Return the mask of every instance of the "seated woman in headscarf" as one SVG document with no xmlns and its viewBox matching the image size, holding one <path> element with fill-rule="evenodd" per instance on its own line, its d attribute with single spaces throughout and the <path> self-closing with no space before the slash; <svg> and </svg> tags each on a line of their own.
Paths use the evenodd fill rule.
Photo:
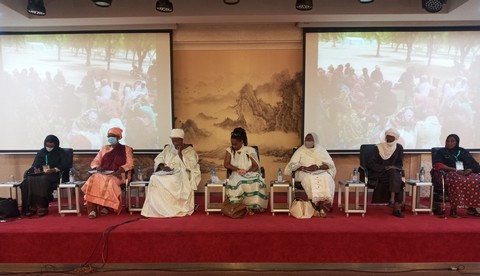
<svg viewBox="0 0 480 276">
<path fill-rule="evenodd" d="M 25 172 L 24 180 L 20 185 L 22 197 L 22 215 L 31 216 L 36 213 L 39 216 L 44 216 L 48 214 L 48 206 L 53 197 L 52 193 L 57 187 L 60 181 L 61 171 L 67 170 L 67 158 L 63 149 L 59 147 L 60 143 L 58 138 L 53 135 L 48 135 L 44 141 L 44 148 L 38 151 L 31 168 Z"/>
<path fill-rule="evenodd" d="M 390 129 L 385 132 L 385 142 L 379 143 L 375 149 L 372 158 L 367 161 L 368 174 L 369 182 L 373 181 L 377 182 L 374 191 L 372 199 L 372 203 L 389 203 L 390 207 L 393 208 L 393 215 L 400 218 L 404 218 L 404 214 L 400 211 L 403 203 L 403 183 L 402 179 L 403 161 L 403 146 L 397 142 L 400 136 L 398 131 L 394 129 Z"/>
<path fill-rule="evenodd" d="M 476 209 L 480 206 L 480 165 L 467 150 L 459 146 L 460 142 L 459 136 L 455 134 L 451 134 L 447 136 L 444 148 L 438 150 L 433 157 L 433 165 L 434 169 L 437 173 L 441 171 L 446 172 L 445 179 L 445 184 L 450 200 L 451 207 L 450 214 L 453 217 L 457 217 L 457 206 L 468 206 L 467 213 L 476 216 L 480 216 Z"/>
<path fill-rule="evenodd" d="M 155 173 L 151 176 L 148 188 L 148 192 L 142 210 L 141 215 L 145 217 L 182 217 L 187 215 L 191 215 L 194 211 L 194 193 L 201 179 L 200 167 L 198 163 L 198 155 L 192 146 L 184 144 L 184 131 L 181 129 L 173 129 L 170 136 L 172 144 L 165 146 L 164 150 L 155 158 L 154 165 L 154 169 Z"/>
<path fill-rule="evenodd" d="M 96 218 L 99 212 L 103 215 L 108 214 L 108 208 L 113 209 L 118 215 L 121 211 L 122 207 L 122 194 L 120 185 L 126 182 L 126 176 L 125 172 L 133 169 L 134 163 L 132 148 L 119 142 L 122 138 L 122 129 L 114 127 L 108 130 L 107 138 L 109 145 L 104 146 L 98 153 L 89 166 L 97 171 L 89 177 L 82 189 L 85 194 L 84 198 L 87 206 L 88 217 L 91 219 Z"/>
<path fill-rule="evenodd" d="M 316 210 L 320 211 L 321 217 L 326 217 L 325 211 L 331 211 L 335 189 L 335 185 L 334 178 L 336 174 L 336 168 L 332 159 L 326 150 L 320 146 L 318 137 L 314 133 L 310 133 L 305 136 L 304 143 L 301 147 L 296 150 L 284 171 L 286 175 L 290 175 L 295 171 L 296 173 L 295 180 L 299 180 L 307 195 L 314 205 Z"/>
<path fill-rule="evenodd" d="M 260 165 L 257 152 L 253 147 L 249 147 L 246 131 L 242 128 L 235 128 L 231 134 L 231 146 L 227 148 L 224 160 L 224 167 L 232 172 L 228 180 L 227 191 L 228 200 L 232 203 L 242 202 L 246 205 L 252 215 L 254 211 L 266 211 L 268 197 L 266 191 L 266 187 L 260 171 Z"/>
</svg>

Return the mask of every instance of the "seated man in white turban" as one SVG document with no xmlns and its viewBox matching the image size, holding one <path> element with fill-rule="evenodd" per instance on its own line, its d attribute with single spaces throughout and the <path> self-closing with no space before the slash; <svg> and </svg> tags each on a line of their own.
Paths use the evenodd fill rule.
<svg viewBox="0 0 480 276">
<path fill-rule="evenodd" d="M 369 173 L 369 182 L 373 181 L 377 182 L 372 199 L 372 203 L 389 203 L 390 207 L 394 208 L 393 215 L 397 217 L 405 217 L 401 211 L 401 206 L 403 202 L 403 184 L 402 180 L 403 158 L 403 146 L 397 142 L 400 136 L 398 131 L 394 129 L 390 129 L 385 132 L 385 142 L 379 143 L 375 149 L 372 158 L 366 162 Z"/>
<path fill-rule="evenodd" d="M 198 163 L 198 156 L 192 146 L 184 144 L 184 131 L 181 129 L 173 129 L 170 136 L 172 144 L 165 146 L 164 150 L 155 158 L 154 167 L 154 173 L 150 179 L 147 196 L 142 210 L 141 215 L 145 217 L 180 217 L 193 214 L 194 208 L 194 191 L 196 190 L 201 178 L 200 167 Z"/>
</svg>

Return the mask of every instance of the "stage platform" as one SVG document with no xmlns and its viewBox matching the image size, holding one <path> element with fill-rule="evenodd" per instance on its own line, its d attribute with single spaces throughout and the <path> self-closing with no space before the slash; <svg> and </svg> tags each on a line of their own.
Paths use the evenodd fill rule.
<svg viewBox="0 0 480 276">
<path fill-rule="evenodd" d="M 369 206 L 365 217 L 353 213 L 348 218 L 337 208 L 326 218 L 299 220 L 282 213 L 272 216 L 269 211 L 239 219 L 231 219 L 216 213 L 204 214 L 203 193 L 195 196 L 200 208 L 191 216 L 182 218 L 156 219 L 142 219 L 139 213 L 101 216 L 93 220 L 88 219 L 86 213 L 79 217 L 73 214 L 62 217 L 56 213 L 57 209 L 52 203 L 49 216 L 41 218 L 23 218 L 0 224 L 0 234 L 2 238 L 0 254 L 0 263 L 4 265 L 19 264 L 85 264 L 92 263 L 123 264 L 167 264 L 186 263 L 190 264 L 275 263 L 315 264 L 370 263 L 476 263 L 480 261 L 480 218 L 467 216 L 464 210 L 459 210 L 460 219 L 442 219 L 426 213 L 412 215 L 407 206 L 406 217 L 402 219 L 392 216 L 389 206 Z"/>
</svg>

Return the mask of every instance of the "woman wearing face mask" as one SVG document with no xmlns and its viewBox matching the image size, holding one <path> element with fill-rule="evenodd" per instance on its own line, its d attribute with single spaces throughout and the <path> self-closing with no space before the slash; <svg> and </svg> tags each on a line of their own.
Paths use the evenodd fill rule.
<svg viewBox="0 0 480 276">
<path fill-rule="evenodd" d="M 401 212 L 401 208 L 403 201 L 403 184 L 402 179 L 403 157 L 403 146 L 397 142 L 400 135 L 398 131 L 394 129 L 390 129 L 385 132 L 385 142 L 379 143 L 375 149 L 372 157 L 367 163 L 369 181 L 378 181 L 373 194 L 372 203 L 389 203 L 390 207 L 393 208 L 393 215 L 400 218 L 404 218 L 404 214 Z"/>
<path fill-rule="evenodd" d="M 242 201 L 248 208 L 251 212 L 256 211 L 262 212 L 266 209 L 268 197 L 266 191 L 266 187 L 260 172 L 260 165 L 257 152 L 254 148 L 248 146 L 247 134 L 243 128 L 235 128 L 231 134 L 231 147 L 227 147 L 224 162 L 224 167 L 232 172 L 229 178 L 227 189 L 227 193 L 230 203 L 234 203 Z"/>
<path fill-rule="evenodd" d="M 480 165 L 467 150 L 459 146 L 460 142 L 459 136 L 455 134 L 451 134 L 447 136 L 444 148 L 438 150 L 433 157 L 433 165 L 434 169 L 437 173 L 441 171 L 445 171 L 445 184 L 450 200 L 451 206 L 450 215 L 453 217 L 458 217 L 457 212 L 457 206 L 468 206 L 467 214 L 480 217 L 480 214 L 476 208 L 480 207 L 480 175 Z"/>
<path fill-rule="evenodd" d="M 58 138 L 53 135 L 48 135 L 44 141 L 44 148 L 38 151 L 31 168 L 25 172 L 24 181 L 20 184 L 22 196 L 22 214 L 28 216 L 32 216 L 36 214 L 39 216 L 44 216 L 48 214 L 48 203 L 53 200 L 53 191 L 55 190 L 60 178 L 60 171 L 68 169 L 66 157 L 64 150 L 59 147 L 60 143 Z"/>
<path fill-rule="evenodd" d="M 132 148 L 128 146 L 120 144 L 119 140 L 122 140 L 122 129 L 114 127 L 108 130 L 107 138 L 109 145 L 104 146 L 98 153 L 91 163 L 90 167 L 98 172 L 89 177 L 82 189 L 85 194 L 84 198 L 87 206 L 88 217 L 91 219 L 96 218 L 98 214 L 108 214 L 108 208 L 112 209 L 118 214 L 121 212 L 122 204 L 121 190 L 120 185 L 125 182 L 125 172 L 133 169 L 134 163 Z"/>
<path fill-rule="evenodd" d="M 315 133 L 310 133 L 305 136 L 304 145 L 297 149 L 285 169 L 285 174 L 290 176 L 294 170 L 295 172 L 295 180 L 299 180 L 308 197 L 314 205 L 315 209 L 319 211 L 321 217 L 327 217 L 326 212 L 331 211 L 335 189 L 335 185 L 334 178 L 336 174 L 335 164 L 327 151 L 318 144 L 319 140 Z"/>
</svg>

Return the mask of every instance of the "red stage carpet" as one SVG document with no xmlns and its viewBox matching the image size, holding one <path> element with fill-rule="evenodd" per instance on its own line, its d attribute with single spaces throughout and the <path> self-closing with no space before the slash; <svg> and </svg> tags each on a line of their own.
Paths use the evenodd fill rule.
<svg viewBox="0 0 480 276">
<path fill-rule="evenodd" d="M 462 219 L 442 219 L 424 213 L 414 216 L 407 210 L 405 219 L 394 218 L 387 206 L 369 206 L 368 213 L 364 218 L 355 214 L 347 217 L 337 209 L 327 219 L 317 218 L 298 220 L 283 213 L 272 216 L 270 212 L 249 216 L 243 219 L 229 219 L 215 212 L 206 217 L 202 205 L 191 217 L 166 219 L 141 219 L 112 228 L 110 233 L 102 235 L 110 227 L 139 217 L 139 213 L 103 216 L 90 221 L 85 213 L 80 217 L 73 215 L 59 216 L 54 205 L 50 209 L 50 215 L 43 218 L 25 218 L 0 224 L 1 245 L 0 263 L 60 263 L 71 264 L 94 263 L 183 263 L 321 263 L 409 263 L 461 262 L 480 262 L 480 218 L 466 216 L 464 210 L 459 210 Z M 198 195 L 195 202 L 203 203 L 203 195 Z"/>
</svg>

